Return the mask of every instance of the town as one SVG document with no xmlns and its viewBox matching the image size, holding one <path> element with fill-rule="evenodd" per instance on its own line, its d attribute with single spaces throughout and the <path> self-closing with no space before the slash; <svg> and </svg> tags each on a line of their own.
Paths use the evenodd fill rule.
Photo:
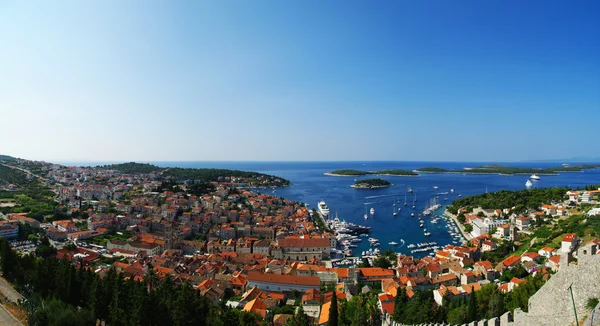
<svg viewBox="0 0 600 326">
<path fill-rule="evenodd" d="M 119 167 L 69 167 L 45 162 L 15 160 L 3 162 L 3 168 L 23 174 L 25 184 L 7 184 L 2 187 L 7 194 L 27 188 L 26 183 L 42 183 L 39 187 L 50 187 L 55 206 L 50 214 L 36 215 L 35 200 L 21 194 L 1 201 L 0 237 L 9 241 L 12 248 L 21 254 L 69 260 L 77 268 L 90 270 L 101 277 L 116 272 L 124 278 L 143 282 L 153 272 L 160 278 L 170 277 L 175 284 L 190 284 L 203 297 L 216 306 L 223 305 L 259 316 L 270 325 L 284 325 L 304 317 L 312 325 L 340 324 L 364 321 L 364 324 L 446 322 L 460 324 L 482 319 L 503 318 L 510 323 L 513 309 L 528 310 L 528 299 L 559 270 L 599 254 L 600 240 L 597 238 L 600 226 L 599 188 L 561 193 L 558 199 L 542 203 L 536 207 L 511 207 L 482 208 L 481 206 L 451 207 L 445 214 L 459 222 L 468 241 L 463 245 L 446 245 L 429 258 L 385 251 L 356 267 L 334 267 L 332 259 L 339 246 L 337 233 L 328 227 L 327 218 L 306 205 L 275 196 L 274 187 L 281 185 L 283 180 L 269 176 L 251 178 L 221 174 L 214 181 L 178 180 L 162 171 L 129 165 L 124 173 Z M 474 299 L 481 290 L 487 297 L 478 299 L 485 308 L 472 312 Z M 415 303 L 430 303 L 431 307 L 418 313 L 409 313 Z M 350 308 L 351 305 L 366 305 L 368 314 Z M 503 304 L 497 307 L 481 300 L 501 300 Z"/>
</svg>

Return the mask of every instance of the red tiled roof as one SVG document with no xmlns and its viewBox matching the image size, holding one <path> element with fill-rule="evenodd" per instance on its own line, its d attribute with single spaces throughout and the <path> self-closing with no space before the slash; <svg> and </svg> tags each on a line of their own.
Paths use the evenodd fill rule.
<svg viewBox="0 0 600 326">
<path fill-rule="evenodd" d="M 282 275 L 276 274 L 265 274 L 258 272 L 249 272 L 248 275 L 248 281 L 263 282 L 267 283 L 290 284 L 312 286 L 320 286 L 320 281 L 319 277 L 307 276 Z"/>
</svg>

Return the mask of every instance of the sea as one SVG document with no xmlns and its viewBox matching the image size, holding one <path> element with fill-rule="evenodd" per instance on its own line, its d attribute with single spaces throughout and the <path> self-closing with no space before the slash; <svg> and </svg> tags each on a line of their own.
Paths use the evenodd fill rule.
<svg viewBox="0 0 600 326">
<path fill-rule="evenodd" d="M 355 181 L 373 176 L 352 177 L 328 176 L 323 173 L 341 169 L 354 169 L 368 171 L 391 169 L 413 170 L 424 167 L 439 167 L 447 169 L 460 169 L 491 164 L 497 164 L 509 166 L 539 168 L 560 166 L 561 162 L 536 162 L 514 163 L 490 162 L 396 162 L 392 161 L 356 162 L 343 161 L 339 162 L 227 162 L 148 162 L 163 167 L 202 168 L 219 168 L 252 171 L 279 176 L 292 182 L 292 186 L 275 189 L 257 189 L 257 191 L 308 204 L 310 208 L 316 208 L 319 201 L 324 200 L 330 208 L 331 218 L 337 217 L 342 220 L 372 227 L 370 236 L 380 240 L 380 250 L 391 249 L 397 253 L 411 254 L 408 245 L 426 242 L 436 242 L 440 247 L 460 240 L 449 234 L 446 220 L 441 219 L 435 224 L 429 223 L 430 219 L 426 218 L 424 227 L 420 229 L 417 215 L 423 212 L 429 200 L 436 198 L 442 206 L 435 214 L 441 215 L 445 207 L 458 198 L 502 190 L 523 190 L 530 175 L 460 174 L 421 174 L 415 177 L 407 176 L 375 176 L 393 183 L 392 187 L 376 189 L 355 189 L 350 187 Z M 567 172 L 552 176 L 540 175 L 540 180 L 533 182 L 533 188 L 564 187 L 576 188 L 600 183 L 600 168 L 581 172 Z M 353 256 L 360 256 L 361 252 L 370 249 L 367 239 L 357 244 L 359 248 L 353 248 Z M 365 219 L 364 214 L 373 207 L 376 213 Z M 424 228 L 432 234 L 427 238 L 424 234 Z M 414 193 L 407 193 L 408 188 L 412 189 Z M 389 245 L 394 241 L 399 245 Z M 412 254 L 417 257 L 425 254 Z M 95 165 L 88 163 L 80 165 Z M 406 199 L 407 206 L 403 206 Z M 393 211 L 398 213 L 395 217 Z"/>
</svg>

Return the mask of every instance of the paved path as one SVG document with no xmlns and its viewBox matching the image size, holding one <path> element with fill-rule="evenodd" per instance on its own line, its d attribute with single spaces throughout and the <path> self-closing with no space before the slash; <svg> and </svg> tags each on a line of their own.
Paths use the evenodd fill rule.
<svg viewBox="0 0 600 326">
<path fill-rule="evenodd" d="M 0 278 L 0 292 L 9 300 L 15 303 L 16 303 L 20 300 L 25 298 L 18 292 L 7 282 L 4 279 Z M 1 322 L 0 325 L 2 325 Z"/>
<path fill-rule="evenodd" d="M 453 219 L 455 223 L 458 227 L 460 231 L 467 242 L 473 238 L 470 234 L 466 232 L 463 225 L 458 221 L 456 216 L 455 215 L 451 213 L 446 209 L 443 214 L 444 215 L 449 217 Z"/>
<path fill-rule="evenodd" d="M 4 306 L 0 304 L 0 325 L 5 326 L 22 326 L 24 325 L 20 322 L 14 317 L 10 313 Z"/>
</svg>

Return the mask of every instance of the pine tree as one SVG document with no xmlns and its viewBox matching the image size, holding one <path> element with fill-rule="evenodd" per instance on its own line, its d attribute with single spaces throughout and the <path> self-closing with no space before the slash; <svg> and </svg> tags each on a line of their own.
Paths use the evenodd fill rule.
<svg viewBox="0 0 600 326">
<path fill-rule="evenodd" d="M 475 321 L 477 320 L 477 303 L 476 294 L 473 286 L 469 299 L 468 310 L 468 322 Z"/>
</svg>

